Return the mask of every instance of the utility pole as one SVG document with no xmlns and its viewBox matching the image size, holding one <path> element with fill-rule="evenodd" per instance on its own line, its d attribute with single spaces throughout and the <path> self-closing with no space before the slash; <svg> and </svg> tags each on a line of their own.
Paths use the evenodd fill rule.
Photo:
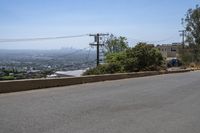
<svg viewBox="0 0 200 133">
<path fill-rule="evenodd" d="M 182 47 L 184 50 L 185 44 L 185 40 L 186 30 L 181 30 L 178 32 L 182 33 L 179 35 L 182 36 Z"/>
<path fill-rule="evenodd" d="M 96 52 L 97 50 L 97 58 L 96 65 L 99 66 L 100 62 L 99 54 L 100 48 L 100 46 L 104 46 L 104 44 L 100 44 L 100 37 L 107 36 L 110 34 L 106 34 L 98 33 L 96 34 L 91 34 L 89 35 L 94 37 L 94 43 L 90 44 L 92 46 L 96 46 L 97 47 Z"/>
</svg>

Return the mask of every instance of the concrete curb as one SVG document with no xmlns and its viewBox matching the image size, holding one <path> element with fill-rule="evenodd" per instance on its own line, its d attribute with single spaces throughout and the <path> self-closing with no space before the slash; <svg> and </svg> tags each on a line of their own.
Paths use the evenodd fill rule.
<svg viewBox="0 0 200 133">
<path fill-rule="evenodd" d="M 49 88 L 53 87 L 66 86 L 81 84 L 86 83 L 90 83 L 103 81 L 116 80 L 129 78 L 133 78 L 142 77 L 159 75 L 164 74 L 168 74 L 179 73 L 188 72 L 192 70 L 181 70 L 179 71 L 161 71 L 143 72 L 131 73 L 113 74 L 102 75 L 94 76 L 87 76 L 71 78 L 67 78 L 49 79 L 39 79 L 23 80 L 5 81 L 1 81 L 0 84 L 0 94 L 3 93 L 7 93 L 24 91 L 42 89 Z"/>
<path fill-rule="evenodd" d="M 190 68 L 191 71 L 199 71 L 200 69 L 200 68 Z"/>
</svg>

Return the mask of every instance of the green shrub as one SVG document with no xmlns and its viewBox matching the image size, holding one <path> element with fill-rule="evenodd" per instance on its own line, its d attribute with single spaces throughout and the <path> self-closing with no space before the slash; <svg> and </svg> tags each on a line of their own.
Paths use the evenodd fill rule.
<svg viewBox="0 0 200 133">
<path fill-rule="evenodd" d="M 139 44 L 134 47 L 135 48 L 130 48 L 125 51 L 120 52 L 116 53 L 108 53 L 106 56 L 106 64 L 98 66 L 98 67 L 89 70 L 83 75 L 90 75 L 109 74 L 123 72 L 128 72 L 147 71 L 153 71 L 161 69 L 163 65 L 164 61 L 164 60 L 161 53 L 152 45 L 149 45 L 145 43 L 139 43 Z"/>
<path fill-rule="evenodd" d="M 13 76 L 2 76 L 4 77 L 0 77 L 0 80 L 14 80 L 16 78 Z"/>
<path fill-rule="evenodd" d="M 93 75 L 108 74 L 118 73 L 122 72 L 121 67 L 121 66 L 117 64 L 112 63 L 110 64 L 103 64 L 98 66 L 98 67 L 87 70 L 83 75 Z"/>
</svg>

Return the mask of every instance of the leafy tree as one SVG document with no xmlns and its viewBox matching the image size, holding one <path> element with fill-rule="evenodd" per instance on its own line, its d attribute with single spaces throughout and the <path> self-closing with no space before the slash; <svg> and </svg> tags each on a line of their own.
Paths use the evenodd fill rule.
<svg viewBox="0 0 200 133">
<path fill-rule="evenodd" d="M 195 9 L 189 9 L 186 15 L 185 21 L 186 25 L 186 34 L 187 32 L 186 36 L 187 40 L 186 40 L 189 44 L 190 51 L 193 56 L 193 61 L 198 62 L 200 61 L 200 7 L 198 6 L 197 5 Z"/>
<path fill-rule="evenodd" d="M 128 47 L 128 45 L 127 38 L 121 36 L 119 37 L 115 37 L 112 33 L 106 42 L 105 47 L 107 51 L 107 53 L 114 53 L 123 51 L 127 49 Z"/>
<path fill-rule="evenodd" d="M 194 59 L 194 54 L 192 52 L 191 48 L 189 46 L 185 46 L 183 50 L 182 47 L 183 46 L 179 47 L 179 58 L 183 64 L 183 65 L 187 66 L 191 63 L 195 61 L 194 60 L 193 57 Z"/>
</svg>

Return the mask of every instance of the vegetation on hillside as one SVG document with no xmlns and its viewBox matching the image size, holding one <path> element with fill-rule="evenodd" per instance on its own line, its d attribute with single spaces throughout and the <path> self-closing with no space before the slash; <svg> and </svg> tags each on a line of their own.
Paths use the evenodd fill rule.
<svg viewBox="0 0 200 133">
<path fill-rule="evenodd" d="M 115 52 L 111 52 L 109 51 L 106 55 L 106 63 L 98 66 L 98 67 L 90 69 L 83 74 L 85 75 L 92 75 L 105 74 L 109 74 L 125 72 L 131 72 L 146 71 L 150 71 L 159 70 L 162 68 L 164 60 L 161 54 L 154 46 L 155 45 L 149 45 L 145 43 L 138 43 L 135 47 L 131 48 L 129 48 L 127 47 L 126 49 Z M 115 44 L 118 45 L 120 44 Z"/>
</svg>

